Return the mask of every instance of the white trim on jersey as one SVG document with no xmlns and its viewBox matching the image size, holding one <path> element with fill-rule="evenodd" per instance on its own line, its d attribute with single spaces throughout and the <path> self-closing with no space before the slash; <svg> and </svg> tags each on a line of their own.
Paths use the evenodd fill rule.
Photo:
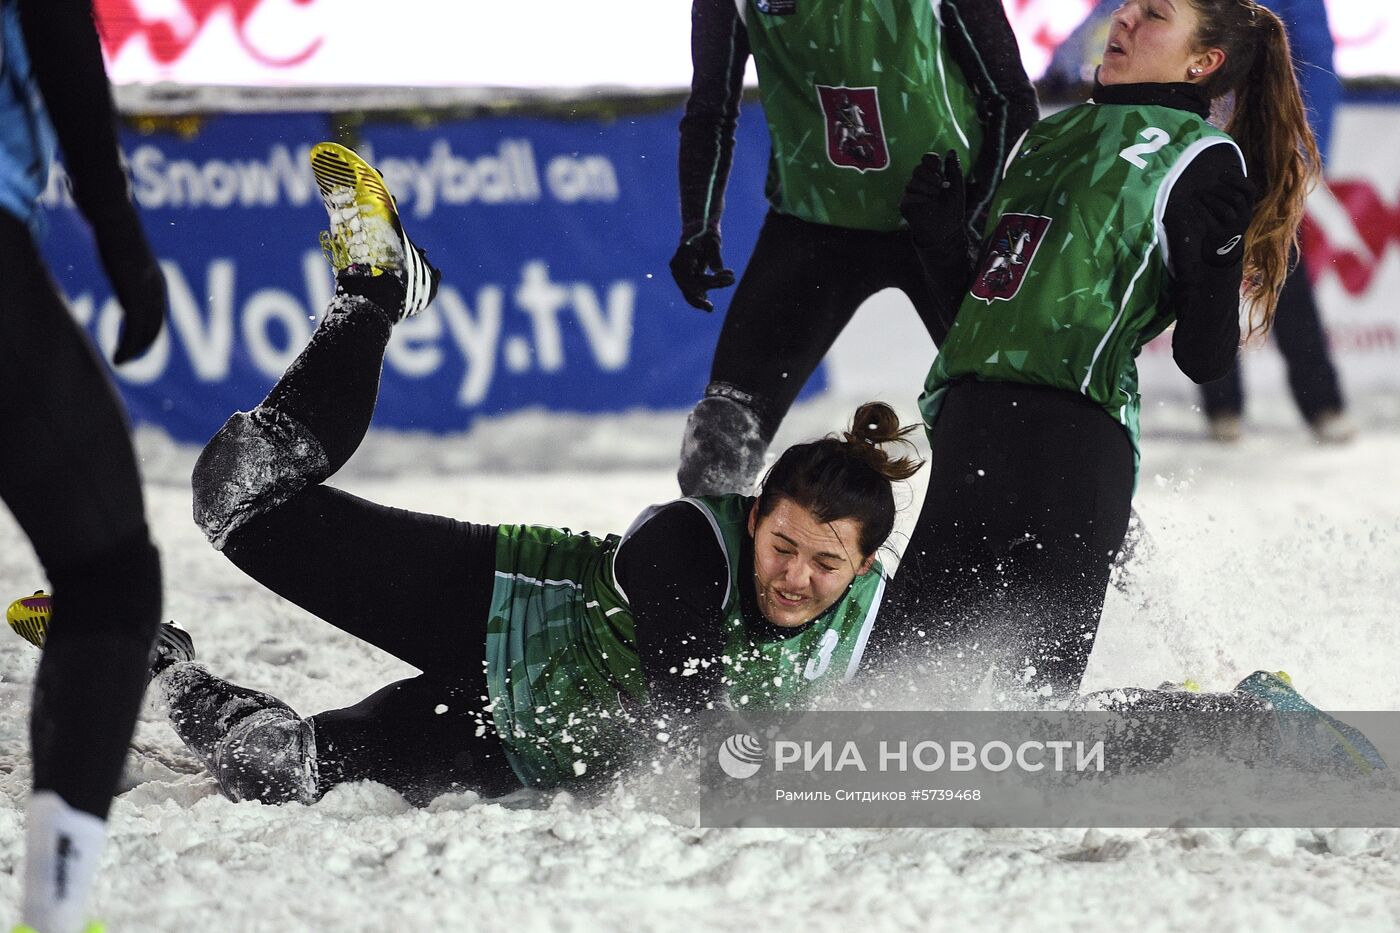
<svg viewBox="0 0 1400 933">
<path fill-rule="evenodd" d="M 732 559 L 725 542 L 723 534 L 713 513 L 702 503 L 693 497 L 683 497 L 680 501 L 689 503 L 700 511 L 710 525 L 726 561 L 726 588 L 721 603 L 722 607 L 728 607 L 731 594 L 731 585 L 734 575 L 734 569 L 731 563 Z"/>
<path fill-rule="evenodd" d="M 623 533 L 618 544 L 612 551 L 610 572 L 616 589 L 624 601 L 630 605 L 630 600 L 617 576 L 616 569 L 616 561 L 623 548 L 637 530 L 655 515 L 661 509 L 671 503 L 661 503 L 648 506 L 642 510 Z"/>
<path fill-rule="evenodd" d="M 1153 237 L 1144 252 L 1142 261 L 1126 288 L 1116 316 L 1097 346 L 1080 387 L 1081 394 L 1086 394 L 1097 362 L 1106 345 L 1117 329 L 1122 320 L 1135 289 L 1137 282 L 1148 267 L 1154 250 L 1158 245 L 1158 231 L 1154 225 Z"/>
<path fill-rule="evenodd" d="M 1168 240 L 1164 224 L 1165 213 L 1170 196 L 1176 182 L 1198 155 L 1207 148 L 1220 144 L 1227 144 L 1235 149 L 1240 158 L 1242 171 L 1247 175 L 1247 168 L 1242 152 L 1234 140 L 1226 137 L 1211 136 L 1194 142 L 1182 152 L 1165 177 L 1159 187 L 1154 205 L 1154 222 L 1156 229 L 1158 244 L 1164 263 L 1169 271 L 1171 270 Z"/>
<path fill-rule="evenodd" d="M 1018 138 L 1004 164 L 1002 171 L 1002 179 L 1005 179 L 1010 170 L 1012 163 L 1019 154 L 1022 147 L 1029 133 L 1029 127 Z"/>
<path fill-rule="evenodd" d="M 954 127 L 963 146 L 971 150 L 971 143 L 957 118 L 957 114 L 952 105 L 947 78 L 944 66 L 944 55 L 935 56 L 939 79 L 943 93 L 943 99 L 950 121 Z M 940 40 L 943 27 L 941 15 L 941 0 L 935 0 L 934 14 L 939 24 Z"/>
<path fill-rule="evenodd" d="M 584 588 L 579 581 L 564 579 L 541 579 L 519 573 L 497 570 L 494 575 L 499 578 L 511 580 L 541 587 L 552 586 L 563 586 L 582 592 Z"/>
<path fill-rule="evenodd" d="M 856 675 L 875 621 L 878 615 L 889 580 L 881 571 L 880 581 L 864 619 L 845 674 L 842 682 L 850 682 Z"/>
<path fill-rule="evenodd" d="M 1086 394 L 1098 359 L 1122 320 L 1137 283 L 1148 267 L 1154 250 L 1159 250 L 1165 265 L 1170 272 L 1170 265 L 1164 219 L 1167 202 L 1172 188 L 1191 162 L 1204 150 L 1217 144 L 1230 144 L 1240 156 L 1242 167 L 1245 162 L 1242 153 L 1232 139 L 1226 137 L 1210 136 L 1191 143 L 1178 157 L 1159 186 L 1154 203 L 1154 226 L 1152 240 L 1144 252 L 1142 261 L 1125 291 L 1117 314 L 1097 346 L 1080 387 L 1081 394 Z"/>
</svg>

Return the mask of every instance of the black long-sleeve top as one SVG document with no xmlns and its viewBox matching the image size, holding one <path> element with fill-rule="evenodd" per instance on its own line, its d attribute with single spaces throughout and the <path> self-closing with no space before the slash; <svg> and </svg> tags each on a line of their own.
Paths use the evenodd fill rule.
<svg viewBox="0 0 1400 933">
<path fill-rule="evenodd" d="M 734 0 L 694 0 L 692 7 L 692 87 L 680 128 L 679 170 L 683 235 L 689 237 L 705 229 L 717 230 L 723 210 L 724 193 L 731 165 L 745 69 L 750 53 L 748 36 Z M 967 203 L 985 207 L 986 196 L 1014 142 L 1038 118 L 1038 101 L 1021 62 L 1019 49 L 1000 0 L 943 0 L 941 7 L 947 49 L 973 89 L 984 134 L 982 148 L 970 174 L 979 184 Z M 968 218 L 980 228 L 980 217 Z"/>
<path fill-rule="evenodd" d="M 640 657 L 654 704 L 666 712 L 687 708 L 701 708 L 720 694 L 723 672 L 717 663 L 684 677 L 679 671 L 692 658 L 715 658 L 722 654 L 728 642 L 724 602 L 730 579 L 729 563 L 712 526 L 700 510 L 679 500 L 662 507 L 620 546 L 614 562 L 614 575 L 625 594 L 635 622 Z M 740 609 L 748 635 L 759 642 L 795 637 L 803 628 L 782 629 L 768 621 L 758 607 L 753 575 L 753 543 L 746 535 L 737 558 L 741 567 L 738 577 Z"/>
</svg>

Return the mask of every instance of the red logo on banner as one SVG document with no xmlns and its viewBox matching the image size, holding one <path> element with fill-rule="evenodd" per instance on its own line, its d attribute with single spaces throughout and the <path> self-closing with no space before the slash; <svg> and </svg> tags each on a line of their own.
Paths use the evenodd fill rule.
<svg viewBox="0 0 1400 933">
<path fill-rule="evenodd" d="M 826 117 L 827 129 L 827 152 L 829 160 L 837 166 L 854 168 L 861 172 L 886 168 L 889 163 L 888 151 L 883 134 L 876 87 L 859 88 L 818 86 L 819 98 Z"/>
<path fill-rule="evenodd" d="M 1357 239 L 1349 246 L 1331 242 L 1319 224 L 1311 220 L 1305 223 L 1303 231 L 1303 247 L 1311 277 L 1316 280 L 1328 274 L 1335 274 L 1347 292 L 1353 296 L 1367 293 L 1391 242 L 1400 242 L 1400 205 L 1387 204 L 1369 182 L 1331 181 L 1328 186 L 1351 220 Z"/>
<path fill-rule="evenodd" d="M 254 61 L 269 67 L 291 67 L 306 61 L 321 46 L 321 38 L 314 39 L 302 50 L 289 56 L 276 57 L 266 54 L 250 41 L 246 32 L 248 21 L 258 9 L 271 5 L 265 0 L 172 0 L 152 5 L 140 0 L 95 0 L 96 16 L 108 54 L 115 57 L 129 41 L 144 36 L 154 60 L 165 66 L 180 59 L 197 39 L 211 18 L 221 9 L 227 10 L 232 19 L 239 44 Z M 280 0 L 285 5 L 310 6 L 318 0 Z"/>
<path fill-rule="evenodd" d="M 1051 223 L 1051 217 L 1014 213 L 1003 214 L 994 233 L 988 240 L 981 264 L 970 288 L 971 294 L 989 304 L 994 300 L 1010 300 L 1018 293 L 1030 265 Z"/>
</svg>

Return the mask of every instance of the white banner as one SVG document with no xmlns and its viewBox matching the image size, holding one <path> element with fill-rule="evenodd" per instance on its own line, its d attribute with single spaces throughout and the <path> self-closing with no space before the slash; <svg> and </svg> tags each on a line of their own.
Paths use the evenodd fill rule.
<svg viewBox="0 0 1400 933">
<path fill-rule="evenodd" d="M 684 88 L 690 84 L 689 5 L 685 0 L 534 0 L 502 3 L 479 0 L 396 0 L 386 3 L 363 0 L 95 0 L 113 77 L 120 84 L 172 83 L 225 86 L 376 86 L 574 88 L 608 85 L 635 88 Z M 1400 75 L 1400 12 L 1394 3 L 1371 0 L 1327 0 L 1338 47 L 1338 69 L 1343 76 Z M 1093 0 L 1004 0 L 1032 77 L 1041 75 L 1054 49 L 1094 5 Z"/>
</svg>

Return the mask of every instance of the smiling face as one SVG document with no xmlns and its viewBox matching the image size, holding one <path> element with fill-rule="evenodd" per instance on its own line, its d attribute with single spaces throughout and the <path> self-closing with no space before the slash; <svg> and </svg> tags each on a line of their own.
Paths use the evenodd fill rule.
<svg viewBox="0 0 1400 933">
<path fill-rule="evenodd" d="M 1126 0 L 1113 14 L 1098 80 L 1105 85 L 1141 83 L 1200 82 L 1217 70 L 1224 61 L 1224 52 L 1217 48 L 1203 50 L 1195 48 L 1195 38 L 1200 24 L 1199 15 L 1189 0 Z"/>
<path fill-rule="evenodd" d="M 870 572 L 875 555 L 860 556 L 858 545 L 861 528 L 858 520 L 846 518 L 827 523 L 818 522 L 811 511 L 786 498 L 780 498 L 769 514 L 760 520 L 756 501 L 749 514 L 748 529 L 754 540 L 754 575 L 759 607 L 765 617 L 775 625 L 786 628 L 801 626 L 820 615 L 841 597 L 857 575 Z"/>
</svg>

